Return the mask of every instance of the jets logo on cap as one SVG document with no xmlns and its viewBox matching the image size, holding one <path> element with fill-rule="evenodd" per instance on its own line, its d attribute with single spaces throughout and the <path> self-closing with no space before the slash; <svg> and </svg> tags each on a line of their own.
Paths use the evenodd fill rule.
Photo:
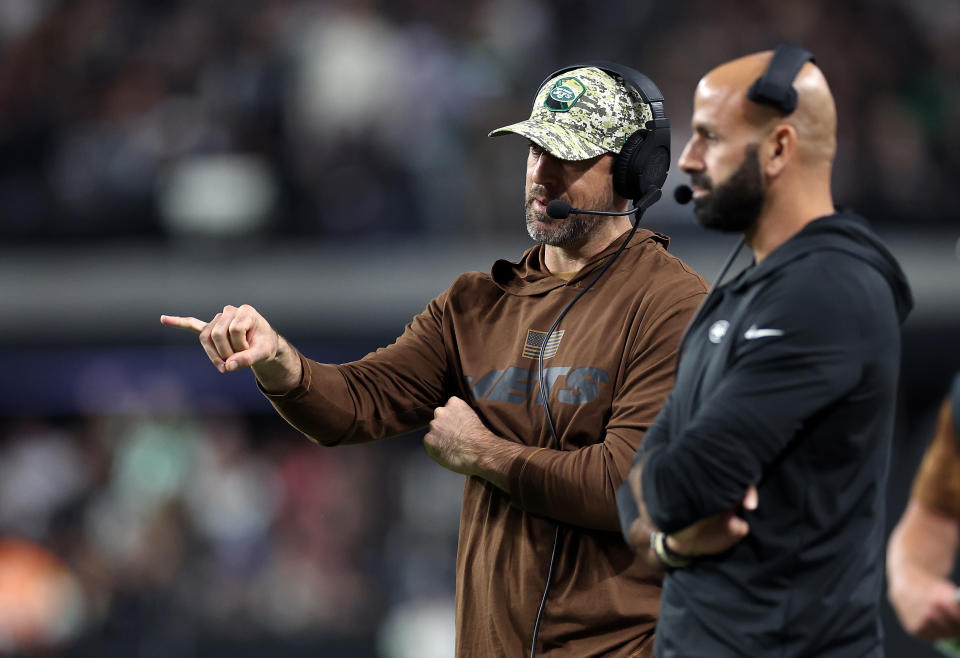
<svg viewBox="0 0 960 658">
<path fill-rule="evenodd" d="M 544 106 L 550 110 L 556 112 L 565 112 L 570 110 L 582 96 L 586 90 L 585 86 L 577 77 L 565 77 L 557 80 L 544 102 Z"/>
</svg>

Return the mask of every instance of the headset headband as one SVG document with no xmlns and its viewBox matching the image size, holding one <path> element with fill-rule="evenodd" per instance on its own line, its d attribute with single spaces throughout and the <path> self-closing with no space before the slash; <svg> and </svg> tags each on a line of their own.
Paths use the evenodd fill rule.
<svg viewBox="0 0 960 658">
<path fill-rule="evenodd" d="M 792 45 L 780 44 L 776 48 L 773 56 L 764 74 L 753 83 L 749 89 L 747 96 L 753 102 L 770 106 L 775 108 L 786 114 L 792 113 L 796 108 L 798 100 L 797 93 L 793 85 L 794 79 L 806 62 L 816 62 L 813 54 L 808 50 Z"/>
</svg>

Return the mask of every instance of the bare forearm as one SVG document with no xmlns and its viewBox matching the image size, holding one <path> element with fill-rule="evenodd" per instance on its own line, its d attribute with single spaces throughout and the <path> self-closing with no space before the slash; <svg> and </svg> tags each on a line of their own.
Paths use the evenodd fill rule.
<svg viewBox="0 0 960 658">
<path fill-rule="evenodd" d="M 650 540 L 653 533 L 656 529 L 642 514 L 631 525 L 628 535 L 628 542 L 635 552 L 641 557 L 645 564 L 653 570 L 661 573 L 666 570 L 666 566 L 657 555 Z"/>
<path fill-rule="evenodd" d="M 938 515 L 913 500 L 892 534 L 888 549 L 887 568 L 889 586 L 888 597 L 902 624 L 907 631 L 924 639 L 933 640 L 960 634 L 960 606 L 956 602 L 957 587 L 949 578 L 958 544 L 958 530 L 956 521 Z"/>
<path fill-rule="evenodd" d="M 284 394 L 294 389 L 301 381 L 303 372 L 299 353 L 284 337 L 279 337 L 277 353 L 274 359 L 261 362 L 253 365 L 252 369 L 260 386 L 266 393 L 274 395 Z"/>
<path fill-rule="evenodd" d="M 628 544 L 644 561 L 650 567 L 658 571 L 663 571 L 663 566 L 653 549 L 650 539 L 653 532 L 658 529 L 650 521 L 642 496 L 642 488 L 641 484 L 643 460 L 645 456 L 644 451 L 638 451 L 634 458 L 633 464 L 617 493 L 617 502 L 620 519 L 621 530 Z"/>
<path fill-rule="evenodd" d="M 960 536 L 956 522 L 933 512 L 917 502 L 911 502 L 901 520 L 894 529 L 889 543 L 887 563 L 890 582 L 894 583 L 906 576 L 915 574 L 918 570 L 936 578 L 946 579 L 952 571 Z"/>
</svg>

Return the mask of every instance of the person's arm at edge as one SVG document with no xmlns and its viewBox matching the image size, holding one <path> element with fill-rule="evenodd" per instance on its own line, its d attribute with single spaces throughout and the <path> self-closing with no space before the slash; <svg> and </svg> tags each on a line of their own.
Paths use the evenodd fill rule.
<svg viewBox="0 0 960 658">
<path fill-rule="evenodd" d="M 960 542 L 960 482 L 957 478 L 957 470 L 960 466 L 960 451 L 950 399 L 941 404 L 936 432 L 926 451 L 916 476 L 907 509 L 891 534 L 887 554 L 888 598 L 901 623 L 908 632 L 926 640 L 960 636 L 960 608 L 956 600 L 957 587 L 949 579 Z"/>
<path fill-rule="evenodd" d="M 960 636 L 960 605 L 957 601 L 957 585 L 949 580 L 957 550 L 960 546 L 960 533 L 957 521 L 937 513 L 918 501 L 911 500 L 904 514 L 891 535 L 887 556 L 888 598 L 906 632 L 928 641 Z"/>
</svg>

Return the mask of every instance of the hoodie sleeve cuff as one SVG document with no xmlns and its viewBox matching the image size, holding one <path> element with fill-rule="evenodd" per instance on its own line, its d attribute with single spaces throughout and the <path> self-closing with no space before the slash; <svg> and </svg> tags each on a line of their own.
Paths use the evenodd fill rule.
<svg viewBox="0 0 960 658">
<path fill-rule="evenodd" d="M 309 392 L 312 384 L 312 371 L 304 356 L 298 352 L 298 356 L 301 366 L 301 373 L 299 383 L 292 389 L 283 393 L 271 393 L 266 390 L 257 378 L 256 384 L 261 393 L 270 401 L 279 403 L 298 400 Z"/>
</svg>

